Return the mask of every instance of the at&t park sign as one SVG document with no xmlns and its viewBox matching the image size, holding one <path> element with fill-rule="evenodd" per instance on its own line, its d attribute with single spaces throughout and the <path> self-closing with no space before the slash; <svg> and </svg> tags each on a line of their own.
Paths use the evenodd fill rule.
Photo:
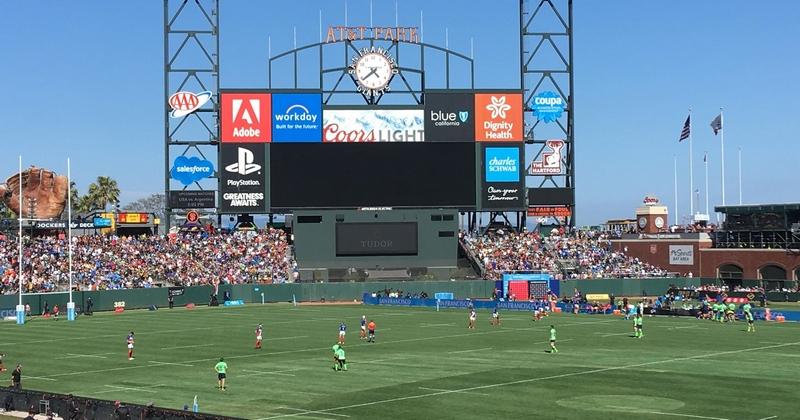
<svg viewBox="0 0 800 420">
<path fill-rule="evenodd" d="M 419 31 L 417 27 L 390 27 L 368 26 L 330 26 L 328 28 L 325 43 L 348 41 L 369 40 L 399 41 L 413 43 L 419 43 Z"/>
</svg>

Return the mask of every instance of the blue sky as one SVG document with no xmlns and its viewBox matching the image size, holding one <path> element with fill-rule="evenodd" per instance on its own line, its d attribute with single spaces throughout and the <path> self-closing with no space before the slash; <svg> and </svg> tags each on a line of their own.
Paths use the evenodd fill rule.
<svg viewBox="0 0 800 420">
<path fill-rule="evenodd" d="M 679 198 L 682 215 L 688 213 L 688 147 L 676 141 L 689 107 L 693 107 L 695 187 L 703 190 L 702 152 L 709 151 L 711 205 L 720 203 L 720 160 L 719 141 L 708 126 L 722 105 L 725 109 L 727 202 L 738 203 L 736 153 L 742 147 L 744 203 L 800 201 L 797 186 L 800 121 L 800 82 L 797 77 L 800 57 L 795 51 L 800 40 L 800 3 L 788 0 L 772 1 L 767 8 L 749 0 L 701 1 L 574 0 L 575 36 L 574 45 L 578 224 L 597 224 L 609 218 L 630 217 L 644 195 L 655 194 L 673 209 L 673 155 L 679 157 Z M 163 189 L 163 53 L 161 1 L 113 2 L 96 0 L 75 2 L 31 1 L 4 2 L 0 20 L 0 81 L 4 99 L 0 104 L 0 176 L 16 172 L 18 155 L 22 153 L 25 165 L 34 164 L 65 172 L 66 156 L 72 157 L 74 178 L 82 192 L 97 175 L 107 175 L 119 180 L 123 203 Z M 292 28 L 298 27 L 298 46 L 318 41 L 318 10 L 322 9 L 325 26 L 343 24 L 345 0 L 286 2 L 221 1 L 221 87 L 266 87 L 267 36 L 271 36 L 273 54 L 292 48 Z M 443 45 L 447 27 L 450 48 L 468 54 L 474 38 L 476 88 L 518 87 L 518 39 L 515 0 L 485 1 L 489 8 L 470 7 L 479 1 L 453 2 L 405 0 L 399 6 L 399 24 L 418 27 L 420 10 L 424 10 L 424 42 Z M 348 24 L 368 24 L 368 0 L 348 0 Z M 374 23 L 394 25 L 394 1 L 374 0 Z"/>
</svg>

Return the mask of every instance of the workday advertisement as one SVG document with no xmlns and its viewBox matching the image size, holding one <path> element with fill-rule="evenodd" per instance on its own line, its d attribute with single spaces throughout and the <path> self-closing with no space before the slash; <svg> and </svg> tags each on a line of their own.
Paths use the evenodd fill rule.
<svg viewBox="0 0 800 420">
<path fill-rule="evenodd" d="M 498 144 L 482 145 L 482 169 L 483 175 L 481 185 L 481 199 L 482 207 L 490 209 L 519 210 L 525 208 L 524 197 L 524 179 L 522 175 L 522 146 L 518 143 L 508 143 L 504 144 Z"/>
<path fill-rule="evenodd" d="M 321 106 L 322 98 L 320 93 L 272 93 L 272 142 L 276 143 L 287 142 L 322 142 L 322 110 Z"/>
</svg>

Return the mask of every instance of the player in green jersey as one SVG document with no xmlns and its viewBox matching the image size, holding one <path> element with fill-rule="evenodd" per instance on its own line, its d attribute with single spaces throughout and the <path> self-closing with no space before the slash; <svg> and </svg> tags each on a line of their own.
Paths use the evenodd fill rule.
<svg viewBox="0 0 800 420">
<path fill-rule="evenodd" d="M 338 363 L 336 370 L 339 371 L 343 370 L 346 371 L 348 370 L 346 362 L 346 358 L 345 351 L 341 345 L 336 352 L 336 356 Z"/>
<path fill-rule="evenodd" d="M 228 367 L 226 363 L 223 358 L 220 358 L 218 363 L 216 364 L 214 368 L 218 375 L 218 388 L 222 391 L 226 390 L 225 384 L 226 378 L 226 374 Z"/>
<path fill-rule="evenodd" d="M 556 331 L 555 327 L 551 324 L 549 332 L 550 337 L 549 341 L 550 345 L 550 353 L 556 353 L 559 351 L 556 347 Z"/>
<path fill-rule="evenodd" d="M 726 312 L 726 319 L 731 322 L 735 322 L 736 320 L 735 309 L 736 311 L 736 306 L 734 303 L 730 303 L 727 305 Z"/>
<path fill-rule="evenodd" d="M 642 315 L 638 314 L 634 320 L 635 330 L 635 337 L 639 338 L 643 338 L 643 319 Z"/>
<path fill-rule="evenodd" d="M 747 332 L 755 332 L 754 321 L 754 317 L 751 311 L 751 306 L 748 302 L 743 305 L 743 312 L 748 325 L 747 326 Z"/>
</svg>

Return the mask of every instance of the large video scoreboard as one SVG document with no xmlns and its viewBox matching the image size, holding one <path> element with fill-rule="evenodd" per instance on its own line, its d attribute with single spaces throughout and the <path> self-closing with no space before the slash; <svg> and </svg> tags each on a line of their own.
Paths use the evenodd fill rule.
<svg viewBox="0 0 800 420">
<path fill-rule="evenodd" d="M 219 206 L 222 213 L 277 213 L 300 209 L 349 209 L 369 207 L 412 208 L 452 208 L 462 210 L 525 210 L 522 96 L 519 91 L 426 91 L 423 106 L 323 106 L 322 93 L 315 91 L 222 90 L 220 94 L 220 148 L 219 161 L 220 183 Z"/>
</svg>

